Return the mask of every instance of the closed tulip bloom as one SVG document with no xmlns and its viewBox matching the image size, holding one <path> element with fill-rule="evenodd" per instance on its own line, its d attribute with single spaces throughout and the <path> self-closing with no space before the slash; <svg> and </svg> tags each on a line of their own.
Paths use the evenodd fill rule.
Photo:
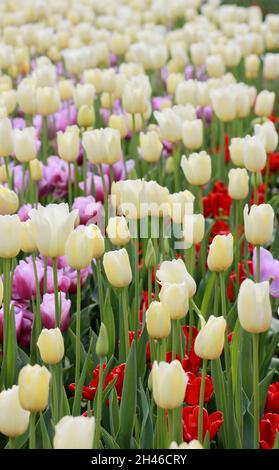
<svg viewBox="0 0 279 470">
<path fill-rule="evenodd" d="M 193 64 L 196 65 L 200 65 L 204 64 L 208 53 L 207 45 L 203 42 L 197 42 L 190 45 L 190 52 Z"/>
<path fill-rule="evenodd" d="M 274 224 L 274 219 L 275 215 L 272 207 L 270 204 L 252 205 L 249 212 L 247 203 L 244 208 L 244 226 L 245 236 L 248 242 L 254 245 L 263 245 L 271 241 L 273 232 Z"/>
<path fill-rule="evenodd" d="M 195 439 L 194 439 L 188 443 L 184 442 L 178 445 L 177 443 L 173 441 L 170 445 L 169 449 L 203 449 L 203 447 L 199 441 Z"/>
<path fill-rule="evenodd" d="M 132 273 L 128 254 L 125 248 L 121 248 L 123 249 L 112 251 L 107 252 L 104 254 L 103 261 L 104 269 L 109 282 L 113 287 L 125 287 L 129 285 L 132 281 Z"/>
<path fill-rule="evenodd" d="M 151 217 L 160 217 L 167 216 L 169 212 L 169 207 L 168 203 L 169 193 L 168 189 L 159 185 L 156 181 L 150 180 L 152 181 L 144 181 L 144 201 L 147 205 L 148 213 Z"/>
<path fill-rule="evenodd" d="M 168 199 L 169 209 L 169 214 L 172 219 L 175 223 L 182 224 L 185 214 L 193 214 L 195 196 L 189 191 L 185 190 L 180 192 L 169 195 Z"/>
<path fill-rule="evenodd" d="M 178 84 L 183 81 L 183 75 L 180 73 L 170 73 L 167 78 L 166 82 L 167 90 L 168 94 L 173 95 L 175 95 Z"/>
<path fill-rule="evenodd" d="M 203 215 L 201 214 L 188 214 L 190 215 L 185 215 L 183 222 L 183 231 L 184 241 L 190 245 L 195 244 L 197 244 L 201 242 L 204 236 L 205 228 L 205 220 Z"/>
<path fill-rule="evenodd" d="M 117 114 L 112 114 L 111 116 L 110 114 L 108 126 L 111 128 L 119 131 L 121 138 L 125 138 L 126 137 L 128 133 L 128 129 L 126 120 L 124 115 L 123 114 L 115 115 Z"/>
<path fill-rule="evenodd" d="M 0 215 L 0 258 L 12 258 L 17 256 L 20 250 L 21 246 L 21 223 L 19 217 L 16 215 Z"/>
<path fill-rule="evenodd" d="M 188 272 L 184 263 L 181 259 L 174 259 L 171 261 L 165 261 L 161 264 L 159 269 L 156 273 L 156 277 L 159 283 L 163 286 L 165 283 L 172 284 L 183 284 L 187 286 L 188 294 L 189 298 L 193 297 L 196 291 L 196 284 L 192 276 Z"/>
<path fill-rule="evenodd" d="M 63 79 L 58 82 L 58 87 L 60 95 L 62 100 L 67 101 L 73 98 L 73 85 L 71 80 L 67 79 Z"/>
<path fill-rule="evenodd" d="M 32 115 L 34 115 L 36 111 L 36 89 L 35 80 L 33 79 L 27 78 L 22 80 L 18 86 L 17 91 L 17 98 L 19 106 L 25 114 Z"/>
<path fill-rule="evenodd" d="M 76 126 L 69 126 L 64 133 L 61 131 L 57 132 L 57 137 L 58 153 L 61 158 L 65 161 L 69 162 L 73 162 L 77 160 L 79 153 L 79 128 Z"/>
<path fill-rule="evenodd" d="M 114 129 L 106 128 L 104 129 L 97 129 L 90 131 L 86 131 L 83 135 L 82 144 L 87 154 L 88 159 L 91 163 L 98 164 L 105 163 L 111 165 L 119 161 L 121 157 L 121 153 L 120 132 Z"/>
<path fill-rule="evenodd" d="M 105 249 L 105 245 L 104 238 L 98 226 L 94 224 L 91 224 L 87 226 L 90 231 L 93 238 L 93 256 L 91 256 L 95 259 L 98 259 L 103 256 Z"/>
<path fill-rule="evenodd" d="M 265 79 L 270 80 L 274 80 L 278 78 L 279 74 L 279 59 L 278 54 L 267 53 L 264 57 L 263 70 L 263 75 Z"/>
<path fill-rule="evenodd" d="M 200 186 L 204 185 L 208 183 L 211 177 L 211 159 L 209 155 L 204 151 L 197 153 L 191 153 L 188 159 L 184 154 L 181 160 L 181 167 L 185 176 L 185 177 L 190 184 L 196 186 Z"/>
<path fill-rule="evenodd" d="M 272 319 L 272 312 L 269 293 L 269 282 L 267 281 L 257 283 L 250 279 L 245 279 L 241 285 L 240 288 L 237 301 L 238 316 L 242 328 L 250 333 L 261 333 L 266 331 L 270 328 Z"/>
<path fill-rule="evenodd" d="M 202 327 L 197 336 L 195 341 L 194 350 L 196 355 L 203 359 L 212 360 L 219 358 L 221 356 L 224 346 L 224 338 L 226 326 L 226 322 L 223 316 L 217 317 L 211 315 L 206 323 L 204 319 L 203 321 Z"/>
<path fill-rule="evenodd" d="M 45 207 L 39 204 L 37 209 L 31 209 L 29 212 L 29 216 L 32 221 L 34 229 L 34 236 L 36 244 L 40 253 L 44 256 L 54 257 L 63 256 L 65 251 L 65 244 L 69 235 L 73 229 L 78 216 L 78 210 L 73 210 L 69 212 L 68 204 L 61 203 L 59 204 L 50 204 Z"/>
<path fill-rule="evenodd" d="M 244 167 L 244 147 L 245 139 L 243 138 L 236 137 L 231 139 L 231 144 L 229 148 L 230 152 L 230 157 L 232 161 L 236 166 L 240 167 Z"/>
<path fill-rule="evenodd" d="M 240 200 L 244 199 L 248 196 L 249 188 L 249 176 L 247 170 L 244 168 L 238 168 L 234 169 L 230 169 L 230 170 L 228 174 L 229 181 L 228 188 L 228 192 L 231 198 L 236 200 Z"/>
<path fill-rule="evenodd" d="M 178 408 L 183 404 L 188 379 L 187 375 L 184 371 L 181 364 L 177 359 L 169 363 L 163 361 L 158 364 L 156 360 L 153 364 L 151 373 L 152 375 L 152 391 L 154 400 L 157 406 L 161 408 L 170 410 Z"/>
<path fill-rule="evenodd" d="M 28 364 L 21 369 L 19 373 L 18 379 L 19 391 L 19 400 L 22 407 L 26 410 L 33 412 L 37 412 L 42 411 L 47 407 L 48 403 L 49 391 L 49 387 L 50 379 L 51 375 L 46 367 L 42 367 L 37 364 L 32 366 Z"/>
<path fill-rule="evenodd" d="M 62 334 L 59 328 L 53 329 L 43 329 L 40 334 L 37 343 L 42 361 L 47 364 L 52 365 L 59 363 L 63 359 L 64 353 L 64 342 Z"/>
<path fill-rule="evenodd" d="M 6 157 L 10 156 L 13 152 L 13 133 L 11 123 L 9 119 L 5 117 L 1 119 L 0 120 L 0 157 Z"/>
<path fill-rule="evenodd" d="M 93 258 L 94 242 L 94 233 L 91 229 L 89 224 L 89 226 L 79 226 L 74 230 L 70 233 L 65 245 L 65 255 L 67 262 L 72 268 L 77 269 L 83 269 L 89 266 Z"/>
<path fill-rule="evenodd" d="M 127 222 L 125 217 L 123 216 L 115 216 L 117 217 L 112 217 L 109 219 L 106 231 L 109 238 L 112 243 L 113 244 L 117 246 L 123 246 L 130 242 L 131 237 Z"/>
<path fill-rule="evenodd" d="M 53 114 L 59 110 L 60 104 L 60 100 L 58 91 L 53 87 L 43 87 L 36 89 L 36 109 L 37 113 L 43 116 L 47 116 Z"/>
<path fill-rule="evenodd" d="M 4 91 L 0 94 L 0 102 L 2 106 L 6 108 L 8 116 L 9 115 L 11 115 L 14 111 L 16 107 L 17 103 L 17 94 L 16 90 L 12 90 L 14 89 L 10 90 Z"/>
<path fill-rule="evenodd" d="M 218 54 L 214 54 L 216 55 L 210 55 L 206 57 L 206 69 L 208 76 L 214 78 L 218 78 L 225 74 L 225 65 L 222 56 Z"/>
<path fill-rule="evenodd" d="M 175 284 L 165 282 L 162 286 L 159 294 L 159 298 L 162 304 L 166 305 L 170 314 L 171 320 L 178 320 L 185 317 L 189 309 L 189 303 L 188 288 L 186 283 Z"/>
<path fill-rule="evenodd" d="M 175 102 L 180 105 L 185 105 L 190 104 L 194 106 L 196 106 L 197 102 L 196 94 L 197 88 L 197 82 L 193 80 L 185 80 L 181 82 L 177 85 L 175 97 Z"/>
<path fill-rule="evenodd" d="M 42 179 L 43 175 L 42 168 L 42 164 L 39 160 L 35 158 L 34 160 L 30 161 L 30 169 L 31 177 L 32 181 L 39 181 Z"/>
<path fill-rule="evenodd" d="M 13 214 L 17 211 L 19 204 L 18 197 L 16 193 L 8 188 L 5 187 L 0 185 L 0 215 L 9 215 Z"/>
<path fill-rule="evenodd" d="M 261 125 L 257 124 L 255 126 L 255 133 L 264 143 L 266 152 L 269 153 L 273 152 L 277 149 L 278 143 L 278 134 L 276 129 L 274 125 L 271 121 L 267 121 Z"/>
<path fill-rule="evenodd" d="M 78 125 L 83 128 L 89 128 L 94 126 L 95 120 L 96 119 L 95 112 L 93 106 L 90 106 L 84 105 L 79 108 L 78 112 L 77 121 Z"/>
<path fill-rule="evenodd" d="M 259 57 L 256 54 L 252 54 L 245 57 L 245 63 L 244 61 L 245 67 L 245 74 L 246 78 L 256 78 L 258 75 L 260 67 L 261 62 Z"/>
<path fill-rule="evenodd" d="M 21 239 L 21 250 L 26 253 L 31 253 L 37 250 L 37 248 L 34 237 L 33 225 L 31 220 L 29 219 L 21 223 L 21 233 L 20 231 Z"/>
<path fill-rule="evenodd" d="M 142 158 L 147 162 L 152 163 L 158 162 L 160 159 L 163 146 L 156 131 L 150 131 L 145 134 L 142 131 L 140 134 L 140 145 Z"/>
<path fill-rule="evenodd" d="M 188 148 L 192 150 L 195 150 L 201 147 L 203 142 L 203 125 L 201 120 L 199 119 L 194 119 L 196 120 L 188 121 L 184 121 L 183 125 L 182 126 L 182 137 L 184 145 Z"/>
<path fill-rule="evenodd" d="M 155 111 L 154 116 L 159 125 L 160 130 L 160 134 L 161 140 L 167 140 L 173 143 L 180 141 L 182 137 L 182 123 L 180 117 L 171 109 L 165 109 L 161 112 Z"/>
<path fill-rule="evenodd" d="M 77 109 L 84 105 L 90 106 L 94 105 L 93 104 L 95 93 L 95 89 L 93 85 L 88 83 L 89 84 L 77 84 L 75 88 L 73 90 L 73 97 L 74 103 Z"/>
<path fill-rule="evenodd" d="M 270 92 L 266 90 L 262 90 L 258 95 L 256 99 L 255 110 L 255 114 L 259 116 L 269 117 L 272 113 L 274 106 L 275 98 L 275 94 L 274 92 Z"/>
<path fill-rule="evenodd" d="M 143 202 L 146 202 L 145 197 L 145 181 L 138 179 L 136 180 L 124 180 L 112 183 L 111 190 L 111 196 L 112 204 L 117 207 L 118 212 L 124 215 L 129 219 L 133 220 L 142 218 L 146 216 L 148 208 L 147 204 L 143 204 Z"/>
<path fill-rule="evenodd" d="M 246 168 L 250 171 L 254 172 L 258 172 L 262 170 L 265 166 L 267 157 L 264 142 L 257 136 L 253 136 L 247 135 L 244 140 L 244 149 L 243 147 L 244 155 L 244 163 Z"/>
<path fill-rule="evenodd" d="M 157 340 L 168 337 L 171 331 L 171 323 L 170 314 L 167 305 L 157 301 L 154 301 L 150 303 L 149 307 L 146 312 L 146 321 L 147 331 L 150 337 Z"/>
<path fill-rule="evenodd" d="M 15 155 L 18 161 L 22 163 L 28 162 L 36 158 L 36 142 L 35 138 L 36 132 L 34 127 L 29 127 L 21 130 L 16 128 L 13 132 L 14 149 Z"/>
<path fill-rule="evenodd" d="M 13 385 L 11 389 L 3 390 L 0 394 L 0 432 L 6 436 L 10 438 L 14 438 L 23 434 L 28 430 L 29 422 L 30 412 L 23 409 L 19 401 L 19 386 Z"/>
<path fill-rule="evenodd" d="M 213 240 L 209 248 L 209 251 L 207 259 L 208 268 L 212 271 L 218 271 L 216 272 L 226 271 L 231 265 L 233 261 L 233 237 L 231 233 L 227 235 L 216 235 Z"/>
<path fill-rule="evenodd" d="M 135 113 L 143 114 L 147 109 L 147 95 L 144 87 L 138 84 L 132 82 L 128 82 L 124 87 L 122 98 L 122 105 L 125 111 L 130 114 L 137 114 Z"/>
<path fill-rule="evenodd" d="M 210 96 L 212 101 L 213 109 L 216 115 L 221 121 L 225 122 L 229 122 L 236 118 L 236 101 L 235 96 L 228 87 L 224 87 L 211 91 Z"/>
<path fill-rule="evenodd" d="M 55 432 L 53 444 L 54 449 L 92 449 L 93 445 L 95 429 L 95 417 L 89 417 L 79 416 L 75 417 L 69 416 L 64 416 L 55 426 Z"/>
</svg>

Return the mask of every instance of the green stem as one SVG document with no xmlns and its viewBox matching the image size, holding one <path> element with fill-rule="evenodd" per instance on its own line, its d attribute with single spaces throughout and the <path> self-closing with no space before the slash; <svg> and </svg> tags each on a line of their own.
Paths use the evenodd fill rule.
<svg viewBox="0 0 279 470">
<path fill-rule="evenodd" d="M 148 306 L 150 306 L 150 304 L 152 301 L 152 268 L 150 269 L 148 269 Z"/>
<path fill-rule="evenodd" d="M 94 448 L 99 449 L 101 448 L 100 435 L 101 427 L 102 407 L 103 384 L 103 358 L 100 358 L 99 379 L 98 389 L 97 394 L 97 403 L 96 416 L 96 420 L 95 439 Z"/>
<path fill-rule="evenodd" d="M 226 296 L 225 281 L 224 272 L 220 272 L 219 274 L 220 282 L 221 298 L 222 314 L 225 320 L 227 320 L 226 303 Z M 227 332 L 225 329 L 225 340 L 224 344 L 225 354 L 226 369 L 227 371 L 228 377 L 231 376 L 230 371 L 230 357 L 228 340 L 227 336 Z"/>
<path fill-rule="evenodd" d="M 127 288 L 125 287 L 121 289 L 122 304 L 123 314 L 122 312 L 123 318 L 123 334 L 124 338 L 120 336 L 120 342 L 122 342 L 123 341 L 125 353 L 125 354 L 126 361 L 129 353 L 129 320 L 128 316 L 127 295 Z M 137 335 L 135 331 L 135 340 Z"/>
<path fill-rule="evenodd" d="M 174 174 L 174 180 L 175 192 L 179 192 L 180 188 L 180 179 L 179 175 L 180 163 L 180 146 L 177 142 L 177 144 L 174 144 L 174 156 L 173 154 L 175 167 Z"/>
<path fill-rule="evenodd" d="M 253 381 L 254 403 L 254 448 L 258 450 L 259 444 L 259 422 L 260 418 L 259 399 L 259 334 L 253 334 Z"/>
<path fill-rule="evenodd" d="M 52 365 L 51 367 L 52 377 L 52 411 L 53 415 L 52 416 L 54 424 L 56 424 L 58 421 L 58 408 L 59 404 L 58 393 L 58 387 L 56 369 L 56 365 Z"/>
<path fill-rule="evenodd" d="M 32 206 L 33 206 L 34 202 L 34 190 L 33 192 L 34 186 L 34 182 L 32 180 L 31 173 L 31 169 L 30 162 L 28 162 L 28 171 L 29 175 L 28 180 L 28 191 L 29 201 Z"/>
<path fill-rule="evenodd" d="M 103 168 L 101 163 L 99 166 L 99 168 L 100 172 L 102 181 L 104 197 L 104 201 L 105 217 L 105 228 L 107 227 L 108 221 L 108 195 L 106 186 L 104 173 Z"/>
<path fill-rule="evenodd" d="M 33 251 L 32 256 L 32 258 L 34 274 L 36 290 L 36 316 L 35 329 L 36 333 L 35 340 L 37 343 L 37 339 L 40 333 L 42 327 L 40 309 L 41 297 L 40 293 L 40 289 L 37 270 L 35 253 Z"/>
<path fill-rule="evenodd" d="M 4 160 L 6 172 L 6 174 L 8 186 L 9 189 L 12 189 L 12 182 L 10 173 L 9 168 L 9 163 L 8 158 L 10 157 L 5 157 Z"/>
<path fill-rule="evenodd" d="M 133 113 L 132 116 L 132 134 L 130 147 L 131 149 L 131 157 L 134 161 L 135 159 L 135 167 L 138 179 L 140 176 L 140 169 L 138 152 L 137 145 L 137 139 L 135 115 Z"/>
<path fill-rule="evenodd" d="M 48 125 L 47 116 L 44 116 L 43 119 L 42 139 L 42 160 L 44 164 L 47 164 L 47 160 L 48 142 Z"/>
<path fill-rule="evenodd" d="M 55 305 L 55 325 L 56 327 L 60 327 L 60 315 L 59 300 L 58 285 L 58 281 L 57 262 L 57 258 L 55 257 L 53 257 L 53 279 L 54 285 Z"/>
<path fill-rule="evenodd" d="M 137 334 L 139 327 L 139 250 L 138 243 L 139 245 L 138 234 L 138 223 L 136 219 L 135 224 L 135 228 L 133 242 L 134 240 L 134 289 L 135 287 L 134 294 L 134 318 L 133 325 L 135 329 L 135 338 L 137 342 Z"/>
<path fill-rule="evenodd" d="M 268 190 L 269 179 L 270 167 L 270 158 L 269 154 L 267 154 L 267 158 L 265 170 L 264 185 L 265 185 L 264 194 L 264 202 L 268 201 L 267 200 Z"/>
<path fill-rule="evenodd" d="M 204 399 L 205 383 L 207 364 L 207 359 L 203 359 L 202 376 L 200 391 L 199 400 L 199 405 L 198 426 L 198 439 L 201 444 L 203 441 L 203 413 Z"/>
<path fill-rule="evenodd" d="M 36 447 L 36 437 L 35 432 L 36 416 L 36 412 L 31 412 L 30 416 L 29 427 L 29 449 L 35 449 Z"/>
<path fill-rule="evenodd" d="M 14 437 L 10 437 L 9 440 L 9 447 L 10 449 L 14 449 L 16 448 L 15 443 L 15 439 Z"/>
<path fill-rule="evenodd" d="M 102 273 L 101 262 L 99 258 L 97 261 L 96 259 L 96 270 L 97 274 L 98 290 L 99 305 L 100 313 L 100 317 L 102 322 L 104 322 L 104 303 L 103 284 Z"/>
<path fill-rule="evenodd" d="M 80 345 L 81 339 L 81 286 L 80 269 L 78 269 L 77 272 L 77 287 L 76 308 L 76 353 L 75 374 L 75 381 L 77 387 L 80 375 L 80 353 L 81 343 Z"/>
<path fill-rule="evenodd" d="M 7 382 L 9 382 L 8 375 L 9 360 L 8 355 L 9 346 L 8 341 L 9 322 L 10 310 L 10 280 L 11 260 L 3 258 L 3 287 L 4 303 L 3 307 L 4 313 L 3 338 L 3 358 L 1 374 L 1 386 L 7 388 L 12 385 Z"/>
<path fill-rule="evenodd" d="M 47 291 L 47 274 L 48 262 L 48 258 L 46 257 L 44 257 L 44 277 L 43 292 L 46 293 Z"/>
<path fill-rule="evenodd" d="M 72 163 L 68 162 L 68 199 L 69 209 L 71 210 L 73 200 L 72 189 L 71 169 L 71 164 Z"/>
<path fill-rule="evenodd" d="M 198 200 L 198 209 L 201 215 L 202 213 L 203 215 L 203 191 L 202 187 L 198 186 L 197 190 Z"/>
<path fill-rule="evenodd" d="M 258 189 L 257 178 L 257 174 L 255 171 L 252 175 L 253 188 L 254 194 L 254 204 L 257 205 L 258 203 Z"/>
<path fill-rule="evenodd" d="M 83 154 L 82 169 L 82 177 L 84 184 L 84 189 L 83 191 L 85 197 L 87 194 L 87 159 L 86 152 L 87 151 L 83 150 Z"/>
</svg>

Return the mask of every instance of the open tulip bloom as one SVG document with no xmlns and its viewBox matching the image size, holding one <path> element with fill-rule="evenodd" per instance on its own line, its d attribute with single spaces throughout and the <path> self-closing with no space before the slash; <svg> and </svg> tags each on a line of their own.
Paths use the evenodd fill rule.
<svg viewBox="0 0 279 470">
<path fill-rule="evenodd" d="M 108 1 L 64 2 L 33 0 L 1 3 L 0 62 L 0 449 L 177 449 L 279 449 L 278 313 L 279 283 L 278 185 L 279 159 L 278 137 L 279 17 L 273 10 L 273 2 L 262 1 L 266 15 L 256 6 L 219 5 L 220 1 Z"/>
</svg>

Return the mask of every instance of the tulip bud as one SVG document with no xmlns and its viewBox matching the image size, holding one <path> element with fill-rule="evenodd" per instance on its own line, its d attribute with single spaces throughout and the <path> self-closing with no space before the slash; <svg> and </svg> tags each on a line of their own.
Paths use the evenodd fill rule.
<svg viewBox="0 0 279 470">
<path fill-rule="evenodd" d="M 206 323 L 203 319 L 203 324 L 201 329 L 198 334 L 195 341 L 194 350 L 196 355 L 203 359 L 212 360 L 219 358 L 221 356 L 224 346 L 224 337 L 226 326 L 226 320 L 222 317 L 216 317 L 211 315 Z"/>
<path fill-rule="evenodd" d="M 169 95 L 175 95 L 178 84 L 183 81 L 183 75 L 179 73 L 170 73 L 167 78 L 166 84 L 167 86 L 167 91 Z"/>
<path fill-rule="evenodd" d="M 210 95 L 212 101 L 213 109 L 216 115 L 221 121 L 226 122 L 232 121 L 236 116 L 236 101 L 235 96 L 228 87 L 223 87 L 225 88 L 221 88 L 213 90 Z"/>
<path fill-rule="evenodd" d="M 3 215 L 9 215 L 13 214 L 17 211 L 19 204 L 18 198 L 17 194 L 13 191 L 5 187 L 0 185 L 0 214 Z"/>
<path fill-rule="evenodd" d="M 275 97 L 275 92 L 270 92 L 266 90 L 262 90 L 258 95 L 256 99 L 255 110 L 255 114 L 259 116 L 262 116 L 269 117 L 272 113 L 274 105 Z"/>
<path fill-rule="evenodd" d="M 169 448 L 172 449 L 203 449 L 203 447 L 199 441 L 195 439 L 194 439 L 188 443 L 184 442 L 179 445 L 175 442 L 174 441 L 171 443 Z"/>
<path fill-rule="evenodd" d="M 270 328 L 272 319 L 272 312 L 269 293 L 269 283 L 266 281 L 260 283 L 256 283 L 249 279 L 245 279 L 241 285 L 240 288 L 237 301 L 238 315 L 242 328 L 250 333 L 261 333 L 266 331 Z"/>
<path fill-rule="evenodd" d="M 12 258 L 17 256 L 20 250 L 21 240 L 21 223 L 19 217 L 16 215 L 0 215 L 0 257 L 5 258 Z"/>
<path fill-rule="evenodd" d="M 197 244 L 201 242 L 204 236 L 205 226 L 205 220 L 203 215 L 201 214 L 189 214 L 184 216 L 183 223 L 183 232 L 184 240 L 187 244 L 191 245 L 193 244 Z"/>
<path fill-rule="evenodd" d="M 95 111 L 93 107 L 94 106 L 90 106 L 84 105 L 80 107 L 78 111 L 77 122 L 80 128 L 89 128 L 94 126 L 95 120 Z"/>
<path fill-rule="evenodd" d="M 122 105 L 125 111 L 130 114 L 143 114 L 147 109 L 147 95 L 143 85 L 138 84 L 131 82 L 127 82 L 124 88 L 122 98 Z"/>
<path fill-rule="evenodd" d="M 123 246 L 130 242 L 131 237 L 129 229 L 127 223 L 126 218 L 123 216 L 117 216 L 115 217 L 111 217 L 109 220 L 108 225 L 106 229 L 107 234 L 112 243 L 113 244 L 117 246 Z"/>
<path fill-rule="evenodd" d="M 95 429 L 95 417 L 89 417 L 79 416 L 75 417 L 69 416 L 64 416 L 55 426 L 55 432 L 53 444 L 54 449 L 92 449 L 93 445 Z"/>
<path fill-rule="evenodd" d="M 120 115 L 113 114 L 111 115 L 110 116 L 108 126 L 111 128 L 119 131 L 121 138 L 125 138 L 127 136 L 128 130 L 126 120 L 124 116 L 125 115 L 119 114 Z"/>
<path fill-rule="evenodd" d="M 149 239 L 147 245 L 146 253 L 145 258 L 145 264 L 147 268 L 148 269 L 152 269 L 157 267 L 157 262 L 155 250 L 153 244 L 152 239 Z"/>
<path fill-rule="evenodd" d="M 104 238 L 98 226 L 94 224 L 89 224 L 91 225 L 87 226 L 90 230 L 91 231 L 91 235 L 89 235 L 93 237 L 93 254 L 92 258 L 97 259 L 98 259 L 103 256 L 105 249 L 105 245 Z"/>
<path fill-rule="evenodd" d="M 0 157 L 7 157 L 13 154 L 13 136 L 11 123 L 9 119 L 5 117 L 3 117 L 0 121 Z"/>
<path fill-rule="evenodd" d="M 182 126 L 182 137 L 184 145 L 188 148 L 192 150 L 195 150 L 201 147 L 203 142 L 203 125 L 201 120 L 199 119 L 194 119 L 196 120 L 188 121 L 189 120 L 184 121 L 184 122 Z"/>
<path fill-rule="evenodd" d="M 169 214 L 172 219 L 175 223 L 182 224 L 185 214 L 193 214 L 195 196 L 189 191 L 185 190 L 178 193 L 174 193 L 169 195 L 168 199 L 169 209 Z"/>
<path fill-rule="evenodd" d="M 83 106 L 92 106 L 95 94 L 95 89 L 93 85 L 88 83 L 84 83 L 86 84 L 77 84 L 75 88 L 73 88 L 73 95 L 74 103 L 77 109 L 79 109 Z"/>
<path fill-rule="evenodd" d="M 36 103 L 37 113 L 43 116 L 47 116 L 53 114 L 59 110 L 60 105 L 59 94 L 57 90 L 53 87 L 42 87 L 36 89 Z"/>
<path fill-rule="evenodd" d="M 172 284 L 183 284 L 187 286 L 188 296 L 190 299 L 195 294 L 196 290 L 196 284 L 193 278 L 188 272 L 182 259 L 175 259 L 171 261 L 165 261 L 161 263 L 160 268 L 156 273 L 156 277 L 159 283 L 163 286 L 165 283 Z"/>
<path fill-rule="evenodd" d="M 160 303 L 162 302 L 154 301 L 150 303 L 149 307 L 146 312 L 146 319 L 147 331 L 150 337 L 157 340 L 168 337 L 171 331 L 171 321 L 169 311 L 167 305 Z"/>
<path fill-rule="evenodd" d="M 18 161 L 22 163 L 28 162 L 36 158 L 35 128 L 33 127 L 29 127 L 21 130 L 16 128 L 13 132 L 14 145 L 14 149 L 15 155 Z"/>
<path fill-rule="evenodd" d="M 230 156 L 232 161 L 236 166 L 240 167 L 244 167 L 244 142 L 245 142 L 244 138 L 240 138 L 236 137 L 231 139 L 231 144 L 229 148 L 230 152 Z"/>
<path fill-rule="evenodd" d="M 142 157 L 146 162 L 153 163 L 158 162 L 160 159 L 163 146 L 156 131 L 150 131 L 145 134 L 141 132 L 140 135 L 140 145 Z"/>
<path fill-rule="evenodd" d="M 29 219 L 24 222 L 21 222 L 21 229 L 20 233 L 21 237 L 21 250 L 26 253 L 31 253 L 37 250 L 37 248 L 34 237 L 33 230 L 33 226 L 32 221 Z"/>
<path fill-rule="evenodd" d="M 175 159 L 171 156 L 166 159 L 166 161 L 165 170 L 167 174 L 173 174 L 175 170 L 174 160 Z"/>
<path fill-rule="evenodd" d="M 121 157 L 121 143 L 120 134 L 117 130 L 109 128 L 103 129 L 97 129 L 84 132 L 82 140 L 82 144 L 87 154 L 87 156 L 90 162 L 96 164 L 105 163 L 111 165 L 118 162 Z"/>
<path fill-rule="evenodd" d="M 64 342 L 63 337 L 59 328 L 58 327 L 54 329 L 43 329 L 40 334 L 37 343 L 40 353 L 41 358 L 44 363 L 51 365 L 59 363 L 63 359 L 64 353 Z"/>
<path fill-rule="evenodd" d="M 32 181 L 39 181 L 42 179 L 43 175 L 42 170 L 42 166 L 41 162 L 37 159 L 35 159 L 30 162 L 30 167 L 31 177 Z"/>
<path fill-rule="evenodd" d="M 261 63 L 259 58 L 256 54 L 252 54 L 245 57 L 245 74 L 246 78 L 256 78 L 258 75 Z"/>
<path fill-rule="evenodd" d="M 22 408 L 19 399 L 19 386 L 13 385 L 11 389 L 3 390 L 0 394 L 0 432 L 6 436 L 10 438 L 14 438 L 23 434 L 28 430 L 29 422 L 30 412 Z"/>
<path fill-rule="evenodd" d="M 243 149 L 244 153 L 244 163 L 246 168 L 250 171 L 254 172 L 258 172 L 262 170 L 265 166 L 267 157 L 264 144 L 261 139 L 257 136 L 253 136 L 247 135 L 244 139 L 244 145 Z"/>
<path fill-rule="evenodd" d="M 276 129 L 274 125 L 271 121 L 269 121 L 262 124 L 263 125 L 256 124 L 255 127 L 255 133 L 264 143 L 266 152 L 269 153 L 273 152 L 276 150 L 278 143 L 278 134 Z"/>
<path fill-rule="evenodd" d="M 22 407 L 26 410 L 33 412 L 43 411 L 47 406 L 48 402 L 49 390 L 49 384 L 51 375 L 48 370 L 44 366 L 42 367 L 37 364 L 33 366 L 28 364 L 21 369 L 19 373 L 18 379 L 19 391 L 19 400 Z"/>
<path fill-rule="evenodd" d="M 103 358 L 108 355 L 109 346 L 108 335 L 106 327 L 104 323 L 101 323 L 99 333 L 96 344 L 96 353 L 98 357 Z"/>
<path fill-rule="evenodd" d="M 79 153 L 79 128 L 76 126 L 69 126 L 64 133 L 60 131 L 57 132 L 57 136 L 58 154 L 64 161 L 69 162 L 73 162 L 77 160 Z"/>
<path fill-rule="evenodd" d="M 244 168 L 237 168 L 235 169 L 231 169 L 228 174 L 229 181 L 228 188 L 228 192 L 231 198 L 236 200 L 240 200 L 244 199 L 248 196 L 249 188 L 249 176 L 247 170 Z"/>
<path fill-rule="evenodd" d="M 194 153 L 190 154 L 188 160 L 185 155 L 182 156 L 181 163 L 181 167 L 186 178 L 189 183 L 196 186 L 200 186 L 204 185 L 208 183 L 211 177 L 211 159 L 209 155 L 204 151 L 198 153 Z"/>
<path fill-rule="evenodd" d="M 225 74 L 225 65 L 222 56 L 218 54 L 214 55 L 208 55 L 206 58 L 206 69 L 208 76 L 214 78 L 218 78 Z"/>
<path fill-rule="evenodd" d="M 279 59 L 277 54 L 271 54 L 267 53 L 264 57 L 263 72 L 263 77 L 267 80 L 275 80 L 278 78 L 279 74 Z"/>
<path fill-rule="evenodd" d="M 131 283 L 132 279 L 132 273 L 128 254 L 125 248 L 119 250 L 111 251 L 105 253 L 103 259 L 103 264 L 106 275 L 110 284 L 114 287 L 126 287 Z"/>
<path fill-rule="evenodd" d="M 186 316 L 189 308 L 189 300 L 187 284 L 185 283 L 178 284 L 174 284 L 164 283 L 160 291 L 159 296 L 160 301 L 167 306 L 170 316 L 172 320 L 178 320 Z"/>
<path fill-rule="evenodd" d="M 246 204 L 244 208 L 244 226 L 245 236 L 248 242 L 254 245 L 263 245 L 270 242 L 272 238 L 274 223 L 274 219 L 275 215 L 272 207 L 270 204 L 252 205 L 250 209 L 250 213 L 248 213 L 248 205 Z"/>
<path fill-rule="evenodd" d="M 188 379 L 187 375 L 184 371 L 180 362 L 175 360 L 170 363 L 167 363 L 163 361 L 158 364 L 156 360 L 153 364 L 152 371 L 152 391 L 154 400 L 157 406 L 161 408 L 170 410 L 178 408 L 183 404 Z"/>
<path fill-rule="evenodd" d="M 70 79 L 63 79 L 58 82 L 58 87 L 60 95 L 62 100 L 67 101 L 71 100 L 73 96 L 73 85 Z"/>
<path fill-rule="evenodd" d="M 227 235 L 216 235 L 213 240 L 209 248 L 209 251 L 207 259 L 208 268 L 212 271 L 218 271 L 216 272 L 226 271 L 231 265 L 233 261 L 233 237 L 231 233 Z"/>
</svg>

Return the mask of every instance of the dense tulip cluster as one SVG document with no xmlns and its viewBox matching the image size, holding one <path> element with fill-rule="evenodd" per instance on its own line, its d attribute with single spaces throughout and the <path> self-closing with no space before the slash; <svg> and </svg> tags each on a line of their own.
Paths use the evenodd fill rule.
<svg viewBox="0 0 279 470">
<path fill-rule="evenodd" d="M 279 178 L 278 119 L 279 43 L 279 14 L 263 14 L 258 6 L 221 5 L 219 0 L 66 1 L 4 0 L 0 3 L 0 431 L 0 446 L 7 448 L 102 449 L 206 449 L 279 448 L 278 318 L 279 280 L 278 194 Z"/>
</svg>

